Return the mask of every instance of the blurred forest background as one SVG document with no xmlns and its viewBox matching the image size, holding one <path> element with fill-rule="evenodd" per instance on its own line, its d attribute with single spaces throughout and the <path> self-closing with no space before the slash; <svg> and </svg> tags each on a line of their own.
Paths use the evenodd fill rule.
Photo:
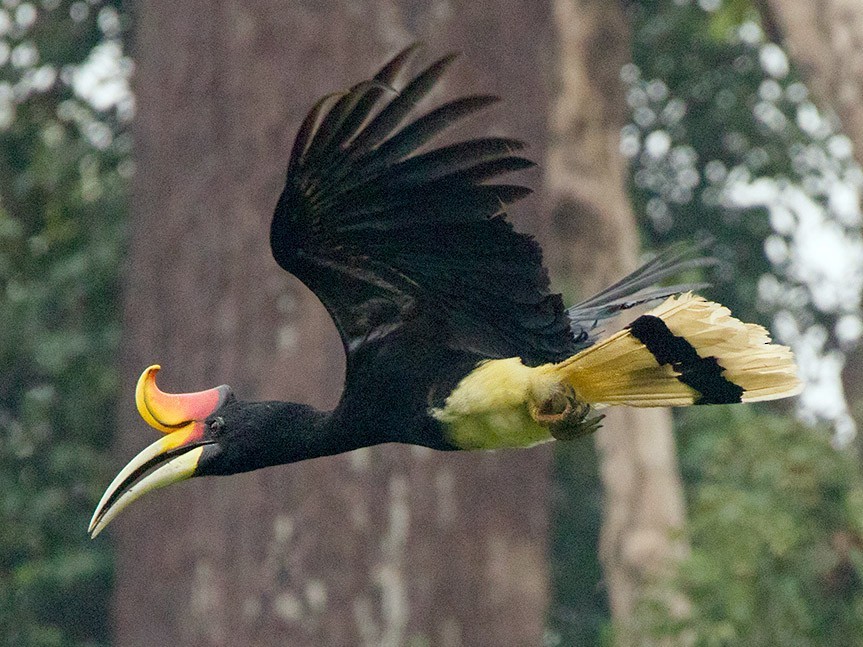
<svg viewBox="0 0 863 647">
<path fill-rule="evenodd" d="M 863 181 L 863 6 L 851 0 L 436 1 L 153 3 L 51 0 L 0 0 L 0 639 L 8 646 L 201 645 L 863 645 L 863 484 L 858 427 L 863 416 L 861 185 Z M 527 178 L 539 195 L 512 213 L 517 226 L 542 240 L 556 286 L 574 300 L 615 279 L 652 250 L 709 236 L 721 264 L 707 273 L 708 295 L 746 319 L 765 324 L 797 353 L 808 387 L 796 404 L 693 408 L 669 412 L 616 412 L 594 439 L 518 452 L 454 456 L 389 446 L 228 479 L 202 479 L 143 500 L 94 542 L 85 527 L 101 492 L 124 461 L 151 439 L 130 405 L 135 378 L 146 365 L 161 360 L 169 390 L 191 391 L 229 382 L 245 398 L 301 399 L 325 407 L 338 397 L 342 368 L 337 339 L 319 303 L 270 259 L 265 236 L 294 132 L 307 108 L 320 96 L 366 78 L 393 53 L 416 39 L 427 43 L 426 60 L 454 49 L 465 53 L 446 83 L 446 96 L 490 90 L 506 100 L 486 122 L 459 129 L 459 135 L 505 134 L 527 139 L 540 170 Z"/>
</svg>

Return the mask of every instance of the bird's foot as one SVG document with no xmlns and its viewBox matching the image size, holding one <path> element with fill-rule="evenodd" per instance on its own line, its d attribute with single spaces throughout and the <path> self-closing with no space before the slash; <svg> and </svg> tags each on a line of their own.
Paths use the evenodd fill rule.
<svg viewBox="0 0 863 647">
<path fill-rule="evenodd" d="M 563 388 L 541 403 L 531 403 L 530 409 L 532 417 L 539 423 L 548 428 L 551 434 L 555 439 L 564 441 L 573 440 L 593 433 L 600 427 L 604 414 L 588 417 L 592 409 L 589 403 L 578 400 L 572 388 L 567 386 Z"/>
</svg>

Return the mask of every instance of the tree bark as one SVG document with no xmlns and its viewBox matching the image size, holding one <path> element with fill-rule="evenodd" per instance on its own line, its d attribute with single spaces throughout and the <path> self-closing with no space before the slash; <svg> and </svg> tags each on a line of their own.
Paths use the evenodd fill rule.
<svg viewBox="0 0 863 647">
<path fill-rule="evenodd" d="M 228 382 L 243 399 L 294 399 L 322 407 L 334 405 L 341 387 L 343 363 L 338 337 L 322 306 L 303 286 L 277 268 L 268 250 L 268 222 L 280 190 L 291 140 L 305 112 L 318 97 L 369 77 L 391 54 L 417 38 L 428 43 L 429 58 L 456 48 L 468 53 L 446 80 L 446 97 L 463 92 L 499 92 L 508 102 L 470 127 L 470 134 L 513 134 L 538 144 L 534 153 L 541 157 L 547 95 L 538 66 L 548 39 L 549 20 L 542 3 L 494 2 L 329 1 L 285 3 L 273 0 L 197 2 L 142 2 L 136 12 L 136 160 L 122 364 L 128 401 L 117 455 L 118 465 L 151 440 L 130 404 L 136 375 L 148 364 L 161 360 L 164 389 L 187 392 Z M 146 497 L 112 525 L 117 552 L 114 616 L 117 645 L 533 645 L 541 643 L 547 600 L 545 554 L 549 450 L 452 455 L 405 447 L 387 446 L 229 478 L 196 479 Z M 536 214 L 521 209 L 521 221 L 535 220 Z"/>
<path fill-rule="evenodd" d="M 558 39 L 556 60 L 555 89 L 550 112 L 550 138 L 546 162 L 546 184 L 558 252 L 552 264 L 559 275 L 566 276 L 588 296 L 635 268 L 637 261 L 638 233 L 626 190 L 626 163 L 618 151 L 619 133 L 628 116 L 619 71 L 630 58 L 628 23 L 620 4 L 597 0 L 556 0 L 554 5 Z M 685 516 L 683 496 L 668 410 L 611 409 L 596 437 L 604 495 L 604 516 L 599 548 L 619 644 L 634 644 L 633 613 L 646 594 L 655 597 L 663 576 L 687 553 L 687 545 L 680 535 Z M 684 612 L 686 604 L 670 592 L 660 595 L 679 612 Z"/>
<path fill-rule="evenodd" d="M 852 141 L 855 162 L 863 168 L 863 4 L 856 0 L 758 0 L 767 34 L 774 40 L 782 44 L 802 75 L 817 104 L 823 109 L 835 113 L 840 122 L 843 133 Z M 858 347 L 846 354 L 843 385 L 850 412 L 858 428 L 858 449 L 863 454 L 859 431 L 863 429 L 863 382 L 860 378 L 863 373 L 863 348 Z"/>
<path fill-rule="evenodd" d="M 857 0 L 759 0 L 767 32 L 770 37 L 781 42 L 803 76 L 817 103 L 835 112 L 841 122 L 844 133 L 853 141 L 857 162 L 863 166 L 863 5 Z"/>
</svg>

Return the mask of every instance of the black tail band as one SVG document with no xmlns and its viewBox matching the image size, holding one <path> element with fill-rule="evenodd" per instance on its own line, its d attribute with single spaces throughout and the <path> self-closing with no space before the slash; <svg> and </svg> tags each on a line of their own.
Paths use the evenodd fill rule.
<svg viewBox="0 0 863 647">
<path fill-rule="evenodd" d="M 652 315 L 643 315 L 632 322 L 628 327 L 632 335 L 650 351 L 660 365 L 671 365 L 673 369 L 679 373 L 678 380 L 695 390 L 701 395 L 695 399 L 695 404 L 721 404 L 741 402 L 744 389 L 722 375 L 724 370 L 715 357 L 700 357 L 691 343 L 683 337 L 674 335 L 662 319 Z"/>
</svg>

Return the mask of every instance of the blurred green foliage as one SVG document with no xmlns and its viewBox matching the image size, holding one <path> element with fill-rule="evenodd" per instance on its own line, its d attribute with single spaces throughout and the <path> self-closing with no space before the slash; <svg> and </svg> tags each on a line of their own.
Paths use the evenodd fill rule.
<svg viewBox="0 0 863 647">
<path fill-rule="evenodd" d="M 825 430 L 805 427 L 774 415 L 764 415 L 744 406 L 688 410 L 679 415 L 679 439 L 690 512 L 688 530 L 692 551 L 673 582 L 692 604 L 685 618 L 673 618 L 662 604 L 646 601 L 635 621 L 642 635 L 692 637 L 686 643 L 704 647 L 735 646 L 863 646 L 863 480 L 857 458 L 832 448 Z"/>
<path fill-rule="evenodd" d="M 59 2 L 30 3 L 4 2 L 0 11 L 0 366 L 0 644 L 9 646 L 100 645 L 108 644 L 108 599 L 112 574 L 111 557 L 105 545 L 92 544 L 85 533 L 89 516 L 108 478 L 106 456 L 113 432 L 113 406 L 117 389 L 115 358 L 119 334 L 119 296 L 118 275 L 124 238 L 125 188 L 129 169 L 129 145 L 114 109 L 99 111 L 73 89 L 74 70 L 89 57 L 95 46 L 118 34 L 118 8 L 107 3 Z"/>
<path fill-rule="evenodd" d="M 710 295 L 747 320 L 764 320 L 764 314 L 752 311 L 757 301 L 756 280 L 772 268 L 762 252 L 762 243 L 771 231 L 766 212 L 732 208 L 720 198 L 731 168 L 762 168 L 769 162 L 775 172 L 784 171 L 787 164 L 783 143 L 771 136 L 764 137 L 751 109 L 765 75 L 758 64 L 757 51 L 728 39 L 727 34 L 717 35 L 717 21 L 728 22 L 690 2 L 679 3 L 660 0 L 647 0 L 633 4 L 633 64 L 623 71 L 633 120 L 624 130 L 623 149 L 632 158 L 631 195 L 651 247 L 661 247 L 674 241 L 713 237 L 717 242 L 710 250 L 724 261 Z"/>
</svg>

